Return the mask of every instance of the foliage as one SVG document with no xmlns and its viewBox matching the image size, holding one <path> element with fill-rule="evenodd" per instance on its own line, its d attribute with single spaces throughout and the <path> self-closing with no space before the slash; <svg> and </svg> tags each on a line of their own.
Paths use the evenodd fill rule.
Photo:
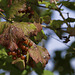
<svg viewBox="0 0 75 75">
<path fill-rule="evenodd" d="M 44 33 L 42 28 L 43 26 L 47 28 L 52 29 L 58 36 L 61 40 L 63 38 L 62 35 L 62 34 L 67 33 L 69 34 L 68 38 L 67 36 L 64 42 L 66 43 L 68 42 L 70 37 L 73 36 L 75 36 L 75 27 L 71 27 L 70 22 L 74 22 L 75 20 L 75 18 L 72 18 L 68 16 L 69 17 L 65 19 L 61 11 L 64 11 L 61 9 L 62 5 L 63 5 L 69 8 L 70 9 L 75 10 L 75 2 L 63 1 L 60 2 L 57 0 L 23 0 L 0 0 L 0 17 L 5 19 L 7 21 L 5 22 L 0 22 L 0 69 L 6 70 L 10 72 L 10 75 L 29 75 L 27 74 L 33 70 L 39 75 L 53 75 L 53 73 L 47 70 L 44 70 L 45 65 L 47 64 L 49 59 L 50 59 L 50 55 L 48 51 L 44 48 L 40 46 L 36 45 L 43 39 L 47 40 L 47 36 Z M 70 68 L 70 64 L 69 62 L 71 58 L 69 57 L 68 59 L 67 54 L 65 59 L 62 59 L 60 54 L 62 53 L 60 52 L 56 52 L 56 57 L 53 59 L 58 61 L 57 63 L 56 61 L 56 66 L 54 67 L 54 71 L 57 70 L 58 70 L 61 75 L 68 74 L 66 73 L 73 74 L 73 69 Z M 25 59 L 23 61 L 22 58 L 18 58 L 15 60 L 13 60 L 11 54 L 9 57 L 8 55 L 10 54 L 6 54 L 10 51 L 11 52 L 15 51 L 16 53 L 18 49 L 21 51 L 21 56 L 24 55 Z M 62 20 L 51 20 L 52 11 L 50 10 L 55 10 L 59 12 L 60 16 L 64 19 Z M 67 53 L 71 53 L 75 53 L 74 48 L 75 43 L 73 43 L 72 47 L 67 50 Z M 65 23 L 67 26 L 66 30 L 64 30 L 60 27 Z M 24 49 L 26 53 L 27 54 L 23 54 L 23 49 L 21 48 L 24 46 L 28 48 L 29 49 Z M 40 10 L 39 6 L 40 7 L 45 9 L 44 10 Z M 42 23 L 49 24 L 47 25 L 42 25 Z M 65 65 L 65 69 L 63 64 L 67 65 L 67 68 Z M 5 75 L 3 72 L 1 75 Z M 41 6 L 44 4 L 46 6 Z M 25 41 L 29 41 L 25 43 L 24 43 Z M 57 1 L 59 2 L 57 3 L 56 1 Z M 74 58 L 75 54 L 73 56 Z M 59 66 L 59 67 L 57 66 L 58 64 Z M 28 44 L 31 43 L 30 45 Z M 68 62 L 67 64 L 65 63 Z M 66 69 L 68 68 L 69 70 Z M 71 50 L 72 49 L 74 50 Z M 18 53 L 17 54 L 18 56 Z M 31 69 L 32 67 L 32 70 Z"/>
<path fill-rule="evenodd" d="M 55 65 L 54 70 L 58 70 L 60 74 L 61 75 L 68 74 L 72 74 L 70 75 L 74 74 L 74 71 L 71 66 L 69 61 L 71 61 L 71 59 L 75 57 L 75 51 L 71 48 L 74 47 L 75 47 L 75 42 L 73 42 L 73 43 L 69 49 L 67 49 L 67 53 L 65 57 L 61 57 L 62 51 L 57 51 L 55 52 L 56 56 L 55 58 L 54 56 L 54 60 L 58 60 L 56 61 L 55 62 L 56 67 Z M 63 53 L 65 51 L 64 49 Z M 59 66 L 58 67 L 58 65 L 59 65 Z"/>
</svg>

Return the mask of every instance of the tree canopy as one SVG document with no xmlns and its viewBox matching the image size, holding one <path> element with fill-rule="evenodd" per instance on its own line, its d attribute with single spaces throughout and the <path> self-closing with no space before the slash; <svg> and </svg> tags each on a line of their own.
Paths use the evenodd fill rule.
<svg viewBox="0 0 75 75">
<path fill-rule="evenodd" d="M 66 20 L 65 17 L 63 15 L 62 10 L 63 12 L 62 6 L 64 6 L 70 9 L 75 11 L 75 2 L 64 1 L 52 0 L 7 0 L 0 0 L 0 18 L 2 18 L 6 20 L 5 22 L 0 22 L 0 69 L 2 69 L 10 72 L 10 75 L 27 75 L 33 70 L 39 75 L 53 75 L 53 73 L 47 70 L 44 70 L 44 68 L 48 62 L 49 58 L 50 60 L 50 55 L 47 49 L 41 46 L 38 46 L 38 44 L 42 39 L 46 39 L 45 40 L 49 37 L 44 33 L 43 28 L 48 28 L 53 30 L 57 35 L 60 39 L 65 38 L 64 44 L 65 43 L 69 42 L 71 36 L 75 36 L 75 27 L 71 27 L 71 22 L 75 22 L 75 18 L 73 18 L 69 17 L 69 13 L 67 13 L 68 18 Z M 56 58 L 55 56 L 54 60 L 57 60 L 56 65 L 54 68 L 54 70 L 58 70 L 58 67 L 59 69 L 61 65 L 64 69 L 63 70 L 62 72 L 60 68 L 59 71 L 60 75 L 72 74 L 74 73 L 73 69 L 70 68 L 70 66 L 69 62 L 71 58 L 75 57 L 75 41 L 70 48 L 67 51 L 66 59 L 61 59 L 61 55 L 60 57 L 61 51 L 59 53 L 57 50 L 56 54 Z M 53 10 L 58 11 L 63 20 L 53 20 L 51 19 L 52 11 Z M 61 26 L 65 23 L 67 26 L 67 28 L 61 28 Z M 69 35 L 68 37 L 64 36 L 61 35 L 65 33 L 68 33 Z M 67 65 L 67 67 L 64 67 L 63 66 L 63 64 Z M 5 73 L 1 73 L 0 75 L 5 75 Z M 43 25 L 44 22 L 47 25 Z M 65 64 L 67 60 L 67 62 L 69 63 Z M 69 67 L 70 71 L 66 69 L 68 69 Z M 39 8 L 44 8 L 44 10 L 42 9 Z M 62 63 L 59 62 L 62 61 Z M 67 30 L 64 30 L 65 29 Z M 70 53 L 72 54 L 69 54 Z M 57 66 L 58 65 L 60 66 Z"/>
</svg>

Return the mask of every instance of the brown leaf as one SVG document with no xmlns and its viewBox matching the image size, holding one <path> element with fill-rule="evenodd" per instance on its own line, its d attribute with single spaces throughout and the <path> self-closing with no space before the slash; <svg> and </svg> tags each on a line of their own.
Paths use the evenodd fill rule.
<svg viewBox="0 0 75 75">
<path fill-rule="evenodd" d="M 42 27 L 40 23 L 38 23 L 34 22 L 34 24 L 37 28 L 37 32 L 40 32 L 42 29 Z"/>
<path fill-rule="evenodd" d="M 39 32 L 42 30 L 42 27 L 40 23 L 38 23 L 34 22 L 35 27 L 36 25 L 36 30 L 34 30 L 34 31 L 29 34 L 31 34 L 30 37 L 32 36 L 36 36 L 38 33 Z"/>
<path fill-rule="evenodd" d="M 29 47 L 30 49 L 28 50 L 30 56 L 36 64 L 40 62 L 43 64 L 44 67 L 50 58 L 50 56 L 48 52 L 46 49 L 40 46 L 38 46 L 32 41 L 29 38 L 25 36 L 25 33 L 27 34 L 28 32 L 25 32 L 25 33 L 23 31 L 21 28 L 18 28 L 18 25 L 17 26 L 16 25 L 15 26 L 14 25 L 12 25 L 5 29 L 4 32 L 0 35 L 0 44 L 5 46 L 12 51 L 16 49 L 19 47 L 17 45 L 18 44 L 18 41 L 23 41 L 23 40 L 27 40 L 32 43 L 32 46 L 31 47 Z M 36 30 L 37 32 L 40 32 L 41 28 L 40 24 L 37 23 L 37 24 L 35 24 L 37 28 Z M 38 29 L 40 27 L 40 29 Z M 30 31 L 29 34 L 30 34 Z M 16 23 L 17 24 L 17 23 Z M 39 27 L 38 27 L 39 26 Z M 26 30 L 25 30 L 26 31 Z"/>
<path fill-rule="evenodd" d="M 31 56 L 33 60 L 37 63 L 41 62 L 43 65 L 44 67 L 50 58 L 50 56 L 47 50 L 44 48 L 40 46 L 33 46 L 35 47 L 31 48 L 31 50 L 28 50 L 30 55 L 30 58 Z"/>
<path fill-rule="evenodd" d="M 10 43 L 9 41 L 9 44 L 7 48 L 8 49 L 12 51 L 15 50 L 19 49 L 18 48 L 17 44 L 15 42 L 11 41 Z"/>
<path fill-rule="evenodd" d="M 23 40 L 21 39 L 25 36 L 24 35 L 23 31 L 19 28 L 16 27 L 12 25 L 13 26 L 10 26 L 4 30 L 3 34 L 0 35 L 0 44 L 4 46 L 5 46 L 12 51 L 13 50 L 18 48 L 17 43 L 18 40 Z"/>
<path fill-rule="evenodd" d="M 31 59 L 32 57 L 32 59 L 36 64 L 40 62 L 43 64 L 43 68 L 45 66 L 50 58 L 49 51 L 48 53 L 47 49 L 37 45 L 32 41 L 28 38 L 26 37 L 24 38 L 33 43 L 32 47 L 29 49 L 28 50 L 30 57 Z"/>
</svg>

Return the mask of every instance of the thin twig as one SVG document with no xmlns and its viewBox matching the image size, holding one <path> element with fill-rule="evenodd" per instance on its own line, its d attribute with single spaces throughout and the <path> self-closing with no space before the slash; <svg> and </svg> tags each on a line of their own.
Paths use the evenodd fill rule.
<svg viewBox="0 0 75 75">
<path fill-rule="evenodd" d="M 62 43 L 73 50 L 75 50 L 75 48 L 66 44 L 67 43 L 64 43 L 58 39 L 50 35 L 50 37 Z"/>
<path fill-rule="evenodd" d="M 4 18 L 5 16 L 1 11 L 0 13 Z"/>
<path fill-rule="evenodd" d="M 0 17 L 9 22 L 11 23 L 13 22 L 5 18 L 5 16 L 1 11 L 0 14 L 1 14 Z M 1 15 L 2 15 L 2 16 L 1 17 Z"/>
<path fill-rule="evenodd" d="M 64 29 L 68 29 L 66 27 L 62 28 L 56 28 L 56 29 L 50 26 L 42 25 L 41 26 L 45 28 L 49 28 L 57 30 Z"/>
<path fill-rule="evenodd" d="M 60 15 L 63 19 L 65 23 L 66 23 L 68 27 L 71 27 L 67 22 L 60 10 L 60 9 L 57 4 L 56 0 L 54 0 L 54 2 L 58 10 L 57 10 L 60 14 Z"/>
<path fill-rule="evenodd" d="M 2 18 L 7 21 L 11 23 L 13 23 L 13 22 L 9 20 L 2 16 L 0 16 Z"/>
<path fill-rule="evenodd" d="M 27 2 L 27 4 L 32 4 L 37 6 L 40 7 L 46 8 L 58 11 L 59 12 L 61 17 L 62 17 L 64 21 L 67 25 L 69 27 L 71 27 L 69 23 L 68 25 L 68 23 L 61 12 L 60 9 L 57 4 L 56 0 L 54 0 L 55 4 L 57 8 L 48 7 L 36 4 L 35 4 L 31 2 Z"/>
</svg>

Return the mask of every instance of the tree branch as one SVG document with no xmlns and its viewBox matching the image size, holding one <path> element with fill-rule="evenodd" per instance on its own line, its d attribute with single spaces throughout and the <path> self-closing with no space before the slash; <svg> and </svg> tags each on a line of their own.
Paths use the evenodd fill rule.
<svg viewBox="0 0 75 75">
<path fill-rule="evenodd" d="M 66 23 L 68 27 L 71 27 L 67 22 L 60 10 L 60 9 L 57 4 L 56 1 L 57 0 L 54 0 L 54 2 L 58 10 L 57 10 L 60 14 L 60 15 L 63 19 L 65 23 Z"/>
<path fill-rule="evenodd" d="M 57 8 L 55 8 L 43 6 L 36 4 L 29 2 L 26 3 L 29 4 L 27 3 L 35 5 L 39 7 L 46 8 L 58 11 L 60 13 L 60 17 L 61 16 L 68 27 L 71 27 L 69 23 L 68 25 L 68 23 L 64 17 L 60 10 L 61 8 L 62 7 L 59 8 L 56 2 L 56 0 L 54 0 L 54 2 Z"/>
<path fill-rule="evenodd" d="M 62 28 L 56 28 L 56 29 L 50 26 L 42 25 L 41 24 L 42 27 L 47 28 L 58 30 L 63 29 L 68 29 L 66 27 Z"/>
</svg>

